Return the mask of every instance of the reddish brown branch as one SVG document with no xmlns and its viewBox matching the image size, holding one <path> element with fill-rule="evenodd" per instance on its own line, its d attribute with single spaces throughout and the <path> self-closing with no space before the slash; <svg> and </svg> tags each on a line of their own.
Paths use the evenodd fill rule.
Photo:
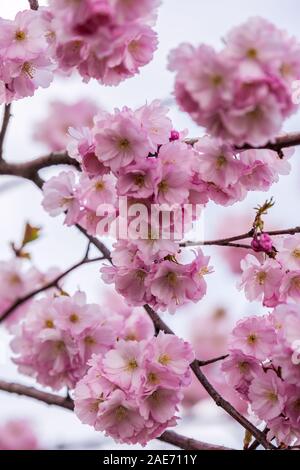
<svg viewBox="0 0 300 470">
<path fill-rule="evenodd" d="M 229 246 L 241 248 L 245 248 L 250 249 L 251 247 L 250 245 L 238 244 L 233 242 L 246 239 L 253 237 L 254 231 L 252 228 L 250 231 L 243 234 L 227 238 L 221 239 L 212 240 L 204 241 L 188 241 L 180 244 L 181 247 L 206 246 Z M 269 231 L 266 232 L 271 236 L 290 235 L 294 235 L 300 232 L 300 226 L 292 228 Z"/>
<path fill-rule="evenodd" d="M 11 104 L 6 104 L 4 108 L 4 111 L 2 125 L 0 133 L 0 160 L 2 160 L 3 156 L 3 152 L 5 139 L 9 123 L 11 116 Z"/>
<path fill-rule="evenodd" d="M 300 145 L 300 133 L 299 132 L 295 133 L 291 133 L 280 136 L 275 139 L 274 142 L 270 142 L 265 145 L 257 147 L 254 147 L 247 144 L 241 147 L 237 147 L 237 150 L 243 151 L 241 150 L 256 149 L 267 149 L 275 151 L 279 154 L 284 148 L 288 148 Z M 186 143 L 193 145 L 198 142 L 199 138 L 193 138 L 189 139 L 186 139 Z"/>
<path fill-rule="evenodd" d="M 64 397 L 38 390 L 37 389 L 20 384 L 14 383 L 9 383 L 0 379 L 0 390 L 10 393 L 35 399 L 47 404 L 62 407 L 69 410 L 74 410 L 74 404 L 70 397 Z M 185 450 L 233 450 L 221 446 L 213 445 L 183 436 L 171 431 L 165 431 L 159 438 L 159 440 L 163 441 Z"/>
</svg>

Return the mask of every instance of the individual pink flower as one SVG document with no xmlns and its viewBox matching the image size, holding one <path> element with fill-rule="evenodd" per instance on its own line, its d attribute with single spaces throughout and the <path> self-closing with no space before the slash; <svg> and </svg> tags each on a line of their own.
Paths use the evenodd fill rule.
<svg viewBox="0 0 300 470">
<path fill-rule="evenodd" d="M 120 387 L 120 388 L 128 390 L 138 387 L 139 383 L 142 379 L 144 362 L 144 345 L 143 341 L 139 342 L 135 341 L 131 341 L 127 342 L 121 339 L 116 345 L 115 348 L 106 353 L 103 359 L 103 371 L 106 378 Z"/>
<path fill-rule="evenodd" d="M 244 171 L 239 181 L 244 185 L 247 190 L 257 190 L 266 191 L 270 188 L 272 184 L 279 181 L 279 175 L 289 175 L 291 168 L 290 164 L 288 161 L 289 153 L 285 152 L 284 156 L 281 160 L 276 152 L 262 149 L 258 150 L 253 149 L 251 150 L 243 151 L 240 155 L 241 160 L 245 166 Z"/>
<path fill-rule="evenodd" d="M 243 173 L 244 167 L 240 160 L 237 159 L 234 154 L 233 148 L 225 144 L 221 140 L 205 137 L 197 141 L 194 147 L 196 150 L 199 163 L 199 171 L 204 181 L 211 182 L 222 187 L 226 187 L 237 182 Z"/>
<path fill-rule="evenodd" d="M 229 341 L 229 348 L 235 350 L 241 350 L 244 354 L 260 360 L 264 360 L 270 357 L 276 343 L 276 333 L 274 327 L 268 323 L 267 319 L 253 316 L 239 321 L 233 331 Z"/>
<path fill-rule="evenodd" d="M 80 208 L 77 196 L 77 189 L 75 177 L 75 173 L 71 171 L 67 172 L 62 172 L 57 176 L 52 177 L 43 185 L 43 194 L 44 196 L 42 204 L 45 210 L 52 216 L 56 216 L 65 212 L 67 212 L 65 223 L 68 225 L 73 225 L 77 220 Z"/>
<path fill-rule="evenodd" d="M 28 10 L 18 12 L 14 20 L 12 21 L 1 19 L 0 38 L 0 54 L 6 58 L 12 60 L 18 60 L 29 61 L 35 58 L 43 52 L 46 52 L 47 46 L 45 26 L 42 16 L 40 12 Z"/>
<path fill-rule="evenodd" d="M 100 162 L 111 168 L 113 172 L 117 172 L 119 169 L 128 165 L 134 161 L 147 156 L 149 152 L 149 147 L 145 133 L 141 128 L 140 124 L 128 109 L 124 108 L 122 111 L 118 111 L 113 115 L 108 115 L 98 119 L 95 130 L 96 154 Z"/>
<path fill-rule="evenodd" d="M 230 350 L 230 356 L 222 364 L 222 371 L 226 374 L 226 378 L 229 384 L 239 391 L 241 395 L 245 395 L 247 399 L 248 390 L 250 385 L 255 378 L 260 368 L 258 360 L 252 355 L 246 355 L 242 353 L 238 350 Z"/>
<path fill-rule="evenodd" d="M 300 269 L 293 271 L 289 271 L 283 275 L 280 287 L 280 295 L 281 301 L 285 302 L 291 301 L 298 302 L 300 297 Z"/>
<path fill-rule="evenodd" d="M 150 357 L 159 364 L 164 367 L 164 369 L 180 376 L 183 378 L 183 374 L 187 372 L 189 364 L 194 360 L 194 354 L 190 344 L 180 339 L 176 336 L 169 334 L 165 334 L 164 332 L 160 331 L 157 337 L 152 340 L 151 344 L 153 349 Z M 190 375 L 188 372 L 188 380 L 190 380 Z"/>
<path fill-rule="evenodd" d="M 263 299 L 264 306 L 276 306 L 279 302 L 279 287 L 282 280 L 283 273 L 280 264 L 275 260 L 268 258 L 265 262 L 261 263 L 253 255 L 247 255 L 241 263 L 241 267 L 243 272 L 241 282 L 239 287 L 245 289 L 245 294 L 248 300 L 250 301 Z"/>
<path fill-rule="evenodd" d="M 298 429 L 292 426 L 289 420 L 283 416 L 278 416 L 268 422 L 269 431 L 266 437 L 270 440 L 276 438 L 277 445 L 281 445 L 283 443 L 286 445 L 297 445 L 299 442 L 300 436 L 299 438 L 299 433 Z M 295 442 L 295 438 L 297 439 Z"/>
<path fill-rule="evenodd" d="M 156 159 L 148 158 L 143 161 L 130 165 L 121 170 L 117 182 L 117 190 L 119 195 L 122 196 L 133 197 L 138 199 L 143 198 L 148 198 L 154 194 L 156 174 L 158 164 Z"/>
<path fill-rule="evenodd" d="M 287 270 L 296 270 L 300 269 L 300 234 L 294 234 L 296 235 L 286 236 L 283 240 L 277 258 Z"/>
<path fill-rule="evenodd" d="M 167 115 L 168 111 L 169 111 L 167 107 L 162 105 L 162 104 L 159 100 L 155 100 L 148 105 L 145 105 L 138 109 L 135 113 L 138 118 L 142 124 L 142 128 L 146 131 L 148 138 L 151 143 L 150 151 L 155 153 L 157 150 L 157 146 L 168 143 L 169 141 L 172 129 L 172 123 L 171 119 Z"/>
<path fill-rule="evenodd" d="M 249 397 L 251 401 L 251 405 L 253 410 L 260 419 L 267 420 L 273 419 L 279 416 L 283 410 L 286 401 L 285 394 L 285 388 L 282 381 L 273 370 L 268 370 L 257 375 L 250 386 L 249 393 Z"/>
</svg>

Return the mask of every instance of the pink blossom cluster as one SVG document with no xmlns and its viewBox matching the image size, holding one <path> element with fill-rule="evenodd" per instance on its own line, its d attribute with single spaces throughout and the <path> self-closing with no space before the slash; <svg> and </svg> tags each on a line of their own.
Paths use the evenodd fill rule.
<svg viewBox="0 0 300 470">
<path fill-rule="evenodd" d="M 115 85 L 139 72 L 140 68 L 150 62 L 157 47 L 157 36 L 151 25 L 156 21 L 156 12 L 161 0 L 82 0 L 78 2 L 72 2 L 65 0 L 49 0 L 50 10 L 53 16 L 52 26 L 56 39 L 56 48 L 55 53 L 59 69 L 65 72 L 71 72 L 75 67 L 86 82 L 95 77 L 100 83 L 107 85 Z"/>
<path fill-rule="evenodd" d="M 41 385 L 48 386 L 57 391 L 66 386 L 71 389 L 75 387 L 76 383 L 83 377 L 87 370 L 87 363 L 93 354 L 105 354 L 114 344 L 117 339 L 122 338 L 128 340 L 133 337 L 142 340 L 153 336 L 154 332 L 150 319 L 145 314 L 138 312 L 115 313 L 101 308 L 96 304 L 87 304 L 85 293 L 77 291 L 73 296 L 63 295 L 54 295 L 33 301 L 22 322 L 12 329 L 14 337 L 11 343 L 12 350 L 15 354 L 14 361 L 18 366 L 20 372 L 34 377 Z"/>
<path fill-rule="evenodd" d="M 157 100 L 134 111 L 126 107 L 111 114 L 103 111 L 98 114 L 93 128 L 70 129 L 69 154 L 79 162 L 82 172 L 62 172 L 45 183 L 43 206 L 51 216 L 65 213 L 65 224 L 70 225 L 79 224 L 93 236 L 111 235 L 117 239 L 112 256 L 115 267 L 103 269 L 105 281 L 115 283 L 118 292 L 127 298 L 131 305 L 141 305 L 147 302 L 156 308 L 173 310 L 189 301 L 199 301 L 207 290 L 202 276 L 210 272 L 207 259 L 200 250 L 191 264 L 183 265 L 179 262 L 180 242 L 191 228 L 193 223 L 201 215 L 196 211 L 210 200 L 218 204 L 227 205 L 243 199 L 250 190 L 268 190 L 271 185 L 278 180 L 280 174 L 287 174 L 290 169 L 288 159 L 290 151 L 281 160 L 276 152 L 268 150 L 249 150 L 237 153 L 232 146 L 212 137 L 203 137 L 193 146 L 183 141 L 187 133 L 175 131 L 167 114 L 169 110 Z M 118 227 L 112 234 L 110 229 Z M 187 215 L 186 207 L 191 209 Z M 126 211 L 121 210 L 122 203 Z"/>
<path fill-rule="evenodd" d="M 262 300 L 264 306 L 271 307 L 286 303 L 298 303 L 300 298 L 300 234 L 288 235 L 281 238 L 276 245 L 276 258 L 270 257 L 260 260 L 250 254 L 245 257 L 241 262 L 242 274 L 241 282 L 239 287 L 245 290 L 245 295 L 249 301 Z"/>
<path fill-rule="evenodd" d="M 55 68 L 54 62 L 51 51 L 51 37 L 49 33 L 50 21 L 45 9 L 38 10 L 40 11 L 27 10 L 18 12 L 14 20 L 7 20 L 0 17 L 0 103 L 9 103 L 14 100 L 33 95 L 38 87 L 47 88 L 53 80 L 53 72 Z"/>
<path fill-rule="evenodd" d="M 36 124 L 33 136 L 35 140 L 46 145 L 49 150 L 54 152 L 65 150 L 68 144 L 68 132 L 70 127 L 74 128 L 91 127 L 93 126 L 93 119 L 98 111 L 98 107 L 92 102 L 87 99 L 81 99 L 81 100 L 68 104 L 62 101 L 52 101 L 50 104 L 50 108 L 46 118 Z"/>
<path fill-rule="evenodd" d="M 287 304 L 276 307 L 271 314 L 260 317 L 253 316 L 239 321 L 233 331 L 229 341 L 230 356 L 224 361 L 222 368 L 230 385 L 234 387 L 241 397 L 250 404 L 252 410 L 259 419 L 266 423 L 268 430 L 268 439 L 276 439 L 278 445 L 299 445 L 300 441 L 299 423 L 300 419 L 300 360 L 299 356 L 300 350 L 300 310 L 298 305 Z"/>
<path fill-rule="evenodd" d="M 95 355 L 89 362 L 90 368 L 87 373 L 75 388 L 75 412 L 81 421 L 92 426 L 98 431 L 104 431 L 106 435 L 113 437 L 116 441 L 124 443 L 145 445 L 148 441 L 161 435 L 165 429 L 176 424 L 178 407 L 181 401 L 184 388 L 188 386 L 191 380 L 191 373 L 189 365 L 193 360 L 194 356 L 190 345 L 177 337 L 160 332 L 158 336 L 146 341 L 131 341 L 127 342 L 120 340 L 104 357 Z"/>
<path fill-rule="evenodd" d="M 256 146 L 265 145 L 269 140 L 273 140 L 280 130 L 285 119 L 297 110 L 292 98 L 293 93 L 292 82 L 300 78 L 300 45 L 296 39 L 263 18 L 253 17 L 243 24 L 232 29 L 224 40 L 224 47 L 219 53 L 206 44 L 195 47 L 186 43 L 181 45 L 170 53 L 169 69 L 176 71 L 175 92 L 176 99 L 181 109 L 189 113 L 194 120 L 211 134 L 239 146 L 246 144 Z"/>
<path fill-rule="evenodd" d="M 0 317 L 14 302 L 50 282 L 58 275 L 58 271 L 55 267 L 50 269 L 45 273 L 43 273 L 33 266 L 26 268 L 25 264 L 21 259 L 13 258 L 10 261 L 0 261 Z M 22 317 L 31 305 L 31 300 L 24 303 L 11 314 L 6 321 L 6 325 L 12 324 L 21 317 Z"/>
<path fill-rule="evenodd" d="M 212 272 L 212 268 L 208 266 L 209 261 L 209 257 L 204 255 L 201 249 L 198 249 L 192 262 L 187 264 L 183 264 L 171 257 L 160 258 L 157 256 L 152 263 L 147 264 L 140 258 L 138 248 L 132 244 L 128 243 L 122 244 L 120 242 L 115 244 L 115 249 L 113 253 L 114 266 L 104 266 L 101 270 L 105 282 L 114 284 L 117 292 L 123 296 L 130 305 L 143 305 L 147 303 L 155 309 L 167 310 L 171 313 L 175 312 L 177 308 L 191 302 L 197 302 L 202 299 L 206 292 L 207 286 L 204 276 Z M 130 256 L 130 262 L 127 262 Z"/>
<path fill-rule="evenodd" d="M 40 447 L 37 436 L 34 431 L 31 425 L 27 420 L 23 419 L 12 419 L 0 425 L 0 449 L 5 451 L 10 450 L 38 450 Z"/>
</svg>

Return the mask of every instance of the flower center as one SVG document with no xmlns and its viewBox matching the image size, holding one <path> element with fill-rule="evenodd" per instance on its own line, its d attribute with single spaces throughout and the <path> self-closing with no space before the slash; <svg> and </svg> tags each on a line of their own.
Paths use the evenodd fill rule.
<svg viewBox="0 0 300 470">
<path fill-rule="evenodd" d="M 69 317 L 70 322 L 75 324 L 76 323 L 80 322 L 79 321 L 79 317 L 76 313 L 72 313 Z"/>
<path fill-rule="evenodd" d="M 167 354 L 163 354 L 159 357 L 158 361 L 160 364 L 165 365 L 165 366 L 169 364 L 171 360 L 170 356 Z"/>
<path fill-rule="evenodd" d="M 49 319 L 48 318 L 45 322 L 45 327 L 48 328 L 54 328 L 54 324 L 53 320 Z"/>
<path fill-rule="evenodd" d="M 217 159 L 216 163 L 216 167 L 217 169 L 221 169 L 222 167 L 226 165 L 227 161 L 224 155 L 220 155 Z"/>
<path fill-rule="evenodd" d="M 238 367 L 241 373 L 247 373 L 249 370 L 249 363 L 245 361 L 242 361 L 238 363 Z"/>
<path fill-rule="evenodd" d="M 157 374 L 153 372 L 150 372 L 148 375 L 148 382 L 152 384 L 156 384 L 160 382 L 159 381 Z"/>
<path fill-rule="evenodd" d="M 263 271 L 259 272 L 258 272 L 256 276 L 257 282 L 258 280 L 259 285 L 263 285 L 265 282 L 267 277 L 267 273 Z"/>
<path fill-rule="evenodd" d="M 300 257 L 300 248 L 297 248 L 292 252 L 292 256 L 297 259 L 299 259 Z"/>
<path fill-rule="evenodd" d="M 166 279 L 169 285 L 174 286 L 177 282 L 177 277 L 176 273 L 172 272 L 168 272 L 166 275 Z"/>
<path fill-rule="evenodd" d="M 256 343 L 257 339 L 257 335 L 254 333 L 252 333 L 248 335 L 247 340 L 248 344 L 252 345 Z"/>
<path fill-rule="evenodd" d="M 258 53 L 257 49 L 253 48 L 249 48 L 251 49 L 248 49 L 247 54 L 246 54 L 249 59 L 257 59 L 258 55 Z"/>
<path fill-rule="evenodd" d="M 119 421 L 121 421 L 125 419 L 127 415 L 127 409 L 121 405 L 116 408 L 115 413 L 116 419 Z"/>
<path fill-rule="evenodd" d="M 130 359 L 127 366 L 127 370 L 129 371 L 133 371 L 138 368 L 138 364 L 136 360 L 133 358 L 131 359 Z"/>
<path fill-rule="evenodd" d="M 130 146 L 130 143 L 128 139 L 124 138 L 122 139 L 120 139 L 118 144 L 120 149 L 123 150 L 128 150 Z"/>
<path fill-rule="evenodd" d="M 22 72 L 28 75 L 29 78 L 32 79 L 34 78 L 34 72 L 35 70 L 33 66 L 30 62 L 24 62 L 23 66 L 22 67 Z"/>
<path fill-rule="evenodd" d="M 166 180 L 162 180 L 158 185 L 158 188 L 160 192 L 165 193 L 167 192 L 169 188 L 168 184 Z"/>
<path fill-rule="evenodd" d="M 141 281 L 142 283 L 145 280 L 146 274 L 143 270 L 137 270 L 136 272 L 136 276 L 137 280 Z"/>
<path fill-rule="evenodd" d="M 144 175 L 140 174 L 138 174 L 134 176 L 134 181 L 135 185 L 139 187 L 140 188 L 142 188 L 144 185 L 145 179 Z"/>
<path fill-rule="evenodd" d="M 220 86 L 223 82 L 223 77 L 220 75 L 216 74 L 211 77 L 211 83 L 216 87 Z"/>
<path fill-rule="evenodd" d="M 266 398 L 273 403 L 276 403 L 278 401 L 278 397 L 276 393 L 272 390 L 266 392 Z"/>
<path fill-rule="evenodd" d="M 94 338 L 90 336 L 86 336 L 88 337 L 85 337 L 84 341 L 86 345 L 91 346 L 96 344 L 96 342 Z"/>
<path fill-rule="evenodd" d="M 105 183 L 103 181 L 99 181 L 95 183 L 95 188 L 97 191 L 101 191 L 105 189 Z"/>
<path fill-rule="evenodd" d="M 22 41 L 26 39 L 26 33 L 24 31 L 18 30 L 15 34 L 15 39 L 18 41 Z"/>
</svg>

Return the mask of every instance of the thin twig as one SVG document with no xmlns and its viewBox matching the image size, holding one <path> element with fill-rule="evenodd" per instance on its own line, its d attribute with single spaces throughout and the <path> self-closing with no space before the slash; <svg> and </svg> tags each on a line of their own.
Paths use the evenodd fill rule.
<svg viewBox="0 0 300 470">
<path fill-rule="evenodd" d="M 4 108 L 4 111 L 2 125 L 0 133 L 0 160 L 4 159 L 3 158 L 3 156 L 4 144 L 6 135 L 10 119 L 12 115 L 11 114 L 11 104 L 6 104 Z"/>
<path fill-rule="evenodd" d="M 62 273 L 54 279 L 48 283 L 18 299 L 6 310 L 2 314 L 0 319 L 0 323 L 4 321 L 13 311 L 21 305 L 34 297 L 39 294 L 49 289 L 58 285 L 59 281 L 76 269 L 83 265 L 103 260 L 104 258 L 103 256 L 95 258 L 88 259 L 85 254 L 85 256 L 83 259 Z"/>
</svg>

